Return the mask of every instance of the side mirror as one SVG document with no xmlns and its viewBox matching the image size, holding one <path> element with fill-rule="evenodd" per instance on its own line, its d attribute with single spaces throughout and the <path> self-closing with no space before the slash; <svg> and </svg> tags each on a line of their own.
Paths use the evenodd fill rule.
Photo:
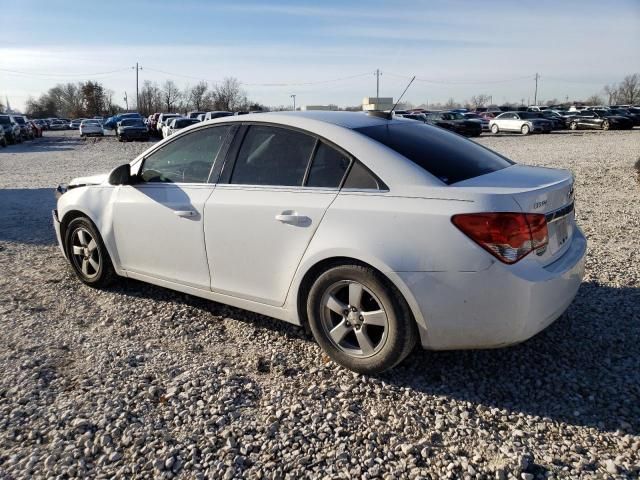
<svg viewBox="0 0 640 480">
<path fill-rule="evenodd" d="M 129 185 L 135 183 L 135 177 L 131 176 L 131 171 L 130 164 L 125 164 L 115 168 L 110 174 L 108 180 L 109 184 L 114 185 Z"/>
</svg>

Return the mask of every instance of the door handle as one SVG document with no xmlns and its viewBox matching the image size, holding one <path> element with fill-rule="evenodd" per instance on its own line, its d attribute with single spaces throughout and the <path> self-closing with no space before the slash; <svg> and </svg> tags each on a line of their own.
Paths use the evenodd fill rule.
<svg viewBox="0 0 640 480">
<path fill-rule="evenodd" d="M 310 218 L 304 215 L 300 215 L 294 211 L 286 210 L 275 216 L 275 219 L 280 222 L 289 224 L 294 225 L 305 226 L 310 224 Z"/>
<path fill-rule="evenodd" d="M 192 217 L 196 216 L 196 212 L 192 210 L 186 210 L 182 211 L 174 211 L 175 215 L 185 218 Z"/>
</svg>

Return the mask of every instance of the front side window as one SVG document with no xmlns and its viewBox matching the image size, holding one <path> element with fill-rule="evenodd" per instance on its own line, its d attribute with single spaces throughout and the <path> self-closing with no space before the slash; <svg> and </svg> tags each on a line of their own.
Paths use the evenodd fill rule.
<svg viewBox="0 0 640 480">
<path fill-rule="evenodd" d="M 350 163 L 350 158 L 346 155 L 322 142 L 320 142 L 312 163 L 307 180 L 306 186 L 313 187 L 338 188 Z"/>
<path fill-rule="evenodd" d="M 248 185 L 291 186 L 301 186 L 315 143 L 315 138 L 297 131 L 269 126 L 251 125 L 244 139 L 235 164 L 230 183 Z"/>
<path fill-rule="evenodd" d="M 198 130 L 180 137 L 157 150 L 145 159 L 140 175 L 143 181 L 148 182 L 193 183 L 206 183 L 213 165 L 232 126 L 225 125 Z"/>
</svg>

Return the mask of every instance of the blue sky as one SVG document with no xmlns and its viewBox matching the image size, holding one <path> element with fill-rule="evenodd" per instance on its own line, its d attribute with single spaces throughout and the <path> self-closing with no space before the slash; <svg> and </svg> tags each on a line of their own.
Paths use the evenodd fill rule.
<svg viewBox="0 0 640 480">
<path fill-rule="evenodd" d="M 291 94 L 297 94 L 298 105 L 319 104 L 357 105 L 364 96 L 375 96 L 375 69 L 381 69 L 381 96 L 398 96 L 412 74 L 419 77 L 405 97 L 414 104 L 444 101 L 451 97 L 461 101 L 479 93 L 491 94 L 495 102 L 533 99 L 535 72 L 540 72 L 539 99 L 584 97 L 600 92 L 604 84 L 619 81 L 624 75 L 640 71 L 640 0 L 490 1 L 433 0 L 429 1 L 283 1 L 150 1 L 66 2 L 22 0 L 3 4 L 0 20 L 3 41 L 0 47 L 0 97 L 8 96 L 13 106 L 21 108 L 29 95 L 36 96 L 59 82 L 95 79 L 114 91 L 118 102 L 126 91 L 130 98 L 135 97 L 135 74 L 130 68 L 137 60 L 142 65 L 141 78 L 161 83 L 170 77 L 183 87 L 206 79 L 210 84 L 230 75 L 239 79 L 250 98 L 269 105 L 289 104 Z"/>
</svg>

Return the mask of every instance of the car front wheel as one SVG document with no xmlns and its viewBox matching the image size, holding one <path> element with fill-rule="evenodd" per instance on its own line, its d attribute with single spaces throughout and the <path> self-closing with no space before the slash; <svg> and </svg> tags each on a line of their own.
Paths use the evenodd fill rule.
<svg viewBox="0 0 640 480">
<path fill-rule="evenodd" d="M 610 123 L 608 121 L 604 121 L 602 125 L 602 130 L 609 130 L 610 126 Z"/>
<path fill-rule="evenodd" d="M 528 135 L 530 133 L 530 129 L 529 125 L 525 125 L 527 124 L 523 125 L 522 125 L 521 129 L 521 133 L 524 135 Z"/>
<path fill-rule="evenodd" d="M 493 124 L 491 127 L 491 131 L 494 135 L 495 134 L 499 133 L 499 128 L 497 124 Z"/>
<path fill-rule="evenodd" d="M 93 287 L 105 287 L 114 280 L 116 275 L 107 250 L 97 230 L 87 217 L 79 217 L 72 220 L 66 228 L 65 241 L 65 248 L 67 256 L 78 278 L 84 283 Z"/>
<path fill-rule="evenodd" d="M 329 269 L 320 275 L 310 288 L 307 303 L 307 313 L 311 329 L 316 340 L 332 360 L 348 369 L 365 374 L 376 374 L 392 368 L 399 363 L 412 351 L 417 339 L 417 328 L 406 303 L 399 293 L 387 283 L 381 275 L 371 268 L 358 265 L 341 265 Z"/>
</svg>

